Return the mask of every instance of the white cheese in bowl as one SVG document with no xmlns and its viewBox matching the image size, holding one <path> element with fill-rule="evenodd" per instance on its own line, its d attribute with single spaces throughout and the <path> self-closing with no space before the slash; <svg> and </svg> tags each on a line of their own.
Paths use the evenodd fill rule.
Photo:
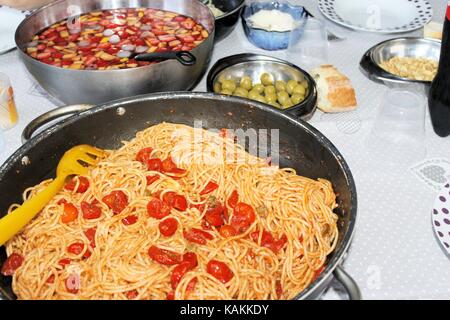
<svg viewBox="0 0 450 320">
<path fill-rule="evenodd" d="M 253 27 L 263 29 L 268 31 L 272 31 L 283 32 L 291 31 L 296 28 L 296 23 L 293 17 L 288 13 L 283 12 L 278 10 L 261 10 L 249 17 L 249 21 Z"/>
</svg>

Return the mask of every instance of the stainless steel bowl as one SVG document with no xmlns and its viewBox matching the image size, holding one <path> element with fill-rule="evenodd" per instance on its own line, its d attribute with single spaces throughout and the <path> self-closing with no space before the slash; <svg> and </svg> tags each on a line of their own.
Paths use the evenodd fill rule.
<svg viewBox="0 0 450 320">
<path fill-rule="evenodd" d="M 220 41 L 227 37 L 235 28 L 239 19 L 241 11 L 245 4 L 245 0 L 211 0 L 212 4 L 225 13 L 215 19 L 216 26 L 215 37 L 215 41 Z M 203 0 L 204 4 L 207 0 Z"/>
<path fill-rule="evenodd" d="M 166 91 L 179 91 L 191 89 L 196 84 L 203 74 L 210 60 L 214 41 L 215 21 L 213 15 L 207 6 L 196 0 L 172 0 L 168 1 L 160 0 L 62 0 L 52 3 L 36 11 L 26 18 L 19 26 L 16 32 L 15 38 L 20 57 L 28 70 L 45 90 L 66 104 L 88 103 L 96 104 L 120 98 L 148 93 Z M 166 10 L 192 17 L 206 28 L 210 35 L 203 43 L 191 51 L 198 61 L 192 66 L 185 66 L 174 60 L 168 60 L 153 65 L 131 69 L 113 70 L 73 70 L 50 66 L 32 58 L 24 52 L 27 44 L 35 34 L 49 26 L 72 15 L 74 8 L 80 14 L 102 9 L 149 7 Z"/>
<path fill-rule="evenodd" d="M 208 74 L 207 81 L 207 88 L 209 92 L 214 92 L 214 85 L 220 76 L 223 75 L 228 78 L 239 79 L 246 75 L 251 77 L 254 84 L 260 83 L 260 76 L 266 72 L 272 74 L 276 80 L 286 81 L 293 79 L 299 81 L 307 80 L 309 89 L 304 101 L 290 108 L 282 110 L 284 112 L 306 120 L 312 116 L 317 106 L 317 91 L 314 79 L 304 70 L 286 61 L 268 56 L 256 54 L 240 54 L 221 59 L 213 66 Z"/>
<path fill-rule="evenodd" d="M 398 76 L 387 71 L 380 67 L 381 63 L 395 57 L 407 57 L 424 58 L 439 61 L 441 48 L 440 41 L 414 37 L 407 37 L 403 38 L 397 38 L 385 41 L 374 46 L 365 53 L 360 63 L 360 67 L 363 73 L 371 80 L 388 85 L 404 86 L 414 84 L 421 84 L 428 87 L 432 82 L 428 81 L 412 80 Z"/>
</svg>

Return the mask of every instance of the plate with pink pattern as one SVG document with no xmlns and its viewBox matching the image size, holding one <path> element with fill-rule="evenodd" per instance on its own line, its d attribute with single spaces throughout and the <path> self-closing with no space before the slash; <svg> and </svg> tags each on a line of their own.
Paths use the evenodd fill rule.
<svg viewBox="0 0 450 320">
<path fill-rule="evenodd" d="M 435 200 L 432 212 L 432 221 L 435 234 L 443 249 L 450 255 L 450 184 L 446 184 L 441 190 Z"/>
</svg>

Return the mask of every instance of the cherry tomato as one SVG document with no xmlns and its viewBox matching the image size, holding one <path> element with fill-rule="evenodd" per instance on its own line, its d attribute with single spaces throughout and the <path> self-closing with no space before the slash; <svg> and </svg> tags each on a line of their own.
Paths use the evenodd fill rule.
<svg viewBox="0 0 450 320">
<path fill-rule="evenodd" d="M 126 217 L 121 220 L 123 224 L 127 226 L 135 224 L 138 220 L 138 216 L 134 215 L 130 215 Z"/>
<path fill-rule="evenodd" d="M 64 212 L 61 217 L 61 221 L 66 224 L 76 220 L 78 216 L 78 209 L 71 203 L 66 202 L 65 204 L 64 202 Z"/>
<path fill-rule="evenodd" d="M 175 291 L 173 290 L 169 292 L 166 297 L 166 300 L 174 300 L 175 298 Z"/>
<path fill-rule="evenodd" d="M 231 219 L 231 224 L 236 230 L 239 233 L 245 232 L 246 229 L 254 222 L 256 218 L 255 213 L 253 209 L 250 205 L 240 202 L 241 203 L 237 203 L 234 209 L 233 215 Z"/>
<path fill-rule="evenodd" d="M 175 252 L 169 250 L 161 249 L 155 246 L 151 246 L 148 251 L 148 253 L 151 259 L 160 264 L 167 265 L 174 265 L 178 264 L 182 262 L 182 256 L 179 254 Z"/>
<path fill-rule="evenodd" d="M 207 240 L 212 240 L 214 237 L 209 233 L 199 229 L 193 228 L 188 231 L 183 231 L 183 234 L 184 238 L 190 242 L 199 244 L 204 245 L 207 243 Z"/>
<path fill-rule="evenodd" d="M 71 244 L 70 244 L 67 249 L 68 252 L 73 254 L 76 255 L 80 255 L 84 248 L 84 243 L 80 242 L 76 242 Z"/>
<path fill-rule="evenodd" d="M 189 292 L 187 293 L 194 291 L 198 280 L 196 276 L 195 278 L 192 279 L 188 284 L 186 288 L 186 292 Z"/>
<path fill-rule="evenodd" d="M 177 168 L 176 164 L 175 164 L 170 156 L 167 159 L 163 160 L 162 165 L 162 171 L 166 173 L 182 174 L 186 173 L 186 170 L 179 168 Z"/>
<path fill-rule="evenodd" d="M 80 286 L 80 280 L 78 275 L 74 274 L 70 275 L 69 275 L 65 282 L 66 290 L 70 293 L 74 294 L 78 293 Z"/>
<path fill-rule="evenodd" d="M 160 178 L 159 175 L 153 175 L 151 176 L 147 176 L 146 178 L 147 186 L 151 185 L 152 184 L 158 180 Z"/>
<path fill-rule="evenodd" d="M 233 237 L 237 235 L 237 233 L 235 229 L 232 226 L 228 225 L 222 225 L 224 226 L 220 227 L 219 233 L 225 238 Z"/>
<path fill-rule="evenodd" d="M 205 219 L 211 226 L 218 227 L 222 226 L 225 222 L 223 217 L 224 209 L 224 207 L 218 202 L 212 206 L 208 207 L 208 208 L 205 214 Z"/>
<path fill-rule="evenodd" d="M 219 186 L 218 184 L 213 181 L 209 181 L 205 187 L 200 193 L 200 195 L 203 195 L 208 194 L 212 192 L 218 188 Z"/>
<path fill-rule="evenodd" d="M 64 258 L 60 260 L 59 259 L 58 264 L 64 268 L 65 266 L 70 264 L 71 263 L 71 259 L 69 258 Z"/>
<path fill-rule="evenodd" d="M 212 260 L 208 262 L 207 267 L 207 272 L 224 284 L 228 282 L 232 279 L 234 275 L 232 271 L 225 263 L 216 260 Z"/>
<path fill-rule="evenodd" d="M 315 271 L 314 275 L 313 280 L 316 280 L 325 269 L 325 266 L 321 266 L 320 268 Z"/>
<path fill-rule="evenodd" d="M 79 193 L 83 193 L 86 192 L 89 187 L 89 180 L 85 177 L 79 176 L 81 177 L 76 177 L 74 178 L 65 185 L 65 189 L 73 192 L 78 182 L 78 186 L 75 192 Z"/>
<path fill-rule="evenodd" d="M 204 203 L 199 203 L 201 204 L 189 204 L 189 208 L 196 208 L 200 213 L 204 213 L 203 212 L 206 206 Z"/>
<path fill-rule="evenodd" d="M 174 192 L 166 192 L 163 197 L 163 201 L 170 206 L 180 211 L 185 211 L 187 208 L 187 201 L 185 197 L 181 195 L 178 195 Z"/>
<path fill-rule="evenodd" d="M 61 205 L 67 203 L 67 200 L 63 198 L 62 198 L 56 203 L 59 205 Z"/>
<path fill-rule="evenodd" d="M 198 265 L 198 261 L 197 256 L 195 253 L 191 252 L 188 252 L 183 255 L 183 262 L 188 262 L 190 265 L 192 269 L 196 267 Z"/>
<path fill-rule="evenodd" d="M 170 206 L 165 203 L 162 201 L 156 198 L 153 199 L 148 202 L 147 207 L 147 211 L 149 216 L 154 218 L 157 219 L 162 219 L 170 214 L 170 210 L 171 210 Z"/>
<path fill-rule="evenodd" d="M 53 284 L 55 279 L 55 275 L 51 274 L 53 275 L 51 275 L 47 278 L 46 283 L 51 284 Z"/>
<path fill-rule="evenodd" d="M 219 136 L 223 138 L 226 138 L 227 136 L 227 129 L 223 128 L 222 128 L 219 133 Z"/>
<path fill-rule="evenodd" d="M 102 201 L 111 209 L 115 215 L 120 213 L 125 209 L 128 204 L 128 198 L 126 194 L 122 191 L 121 190 L 117 191 L 113 191 L 108 195 L 104 197 L 103 197 Z"/>
<path fill-rule="evenodd" d="M 227 202 L 229 207 L 233 209 L 234 209 L 237 203 L 238 203 L 239 197 L 237 190 L 234 190 L 231 194 L 229 198 L 228 197 L 228 202 Z"/>
<path fill-rule="evenodd" d="M 261 239 L 261 243 L 260 245 L 267 248 L 271 250 L 275 253 L 277 253 L 283 248 L 287 241 L 287 238 L 285 234 L 278 240 L 275 240 L 275 239 L 271 233 L 267 231 L 263 231 L 262 234 Z M 250 234 L 250 238 L 251 237 L 253 241 L 258 242 L 259 238 L 259 233 L 258 231 Z"/>
<path fill-rule="evenodd" d="M 125 295 L 129 300 L 136 299 L 138 295 L 138 291 L 134 289 L 134 290 L 127 291 L 125 294 Z"/>
<path fill-rule="evenodd" d="M 152 158 L 154 159 L 150 159 L 146 162 L 147 168 L 148 171 L 152 171 L 161 172 L 162 168 L 162 162 L 161 160 L 157 158 Z"/>
<path fill-rule="evenodd" d="M 282 281 L 278 280 L 276 282 L 276 290 L 277 298 L 280 299 L 283 293 L 282 284 L 281 286 L 281 282 Z"/>
<path fill-rule="evenodd" d="M 139 151 L 136 156 L 136 160 L 142 163 L 142 164 L 146 164 L 147 161 L 151 159 L 151 153 L 153 152 L 153 148 L 147 147 L 149 148 L 144 148 Z"/>
<path fill-rule="evenodd" d="M 184 275 L 189 271 L 191 270 L 191 266 L 189 262 L 182 262 L 173 269 L 171 276 L 171 285 L 173 289 L 177 289 L 176 288 Z"/>
<path fill-rule="evenodd" d="M 176 231 L 178 227 L 178 222 L 176 219 L 172 218 L 167 218 L 159 223 L 159 229 L 161 233 L 162 234 L 167 237 L 172 236 Z"/>
<path fill-rule="evenodd" d="M 88 220 L 95 219 L 99 218 L 101 215 L 101 208 L 92 203 L 89 203 L 84 201 L 81 203 L 81 207 L 83 218 Z"/>
<path fill-rule="evenodd" d="M 12 276 L 17 269 L 21 266 L 24 260 L 23 256 L 17 253 L 12 253 L 6 260 L 3 264 L 1 269 L 1 273 L 5 276 Z"/>
<path fill-rule="evenodd" d="M 85 231 L 84 232 L 84 233 L 86 237 L 89 241 L 92 248 L 95 248 L 96 244 L 95 242 L 96 228 L 94 227 L 92 228 L 90 228 Z"/>
</svg>

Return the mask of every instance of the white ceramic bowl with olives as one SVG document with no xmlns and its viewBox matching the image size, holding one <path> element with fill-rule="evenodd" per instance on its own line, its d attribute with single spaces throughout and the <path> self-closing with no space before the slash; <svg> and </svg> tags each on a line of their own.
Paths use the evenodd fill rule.
<svg viewBox="0 0 450 320">
<path fill-rule="evenodd" d="M 240 54 L 219 60 L 212 68 L 208 75 L 207 83 L 208 91 L 223 95 L 235 96 L 265 103 L 273 107 L 301 118 L 306 119 L 310 118 L 316 109 L 317 101 L 317 92 L 315 83 L 311 76 L 305 71 L 289 62 L 268 56 L 252 54 Z"/>
</svg>

